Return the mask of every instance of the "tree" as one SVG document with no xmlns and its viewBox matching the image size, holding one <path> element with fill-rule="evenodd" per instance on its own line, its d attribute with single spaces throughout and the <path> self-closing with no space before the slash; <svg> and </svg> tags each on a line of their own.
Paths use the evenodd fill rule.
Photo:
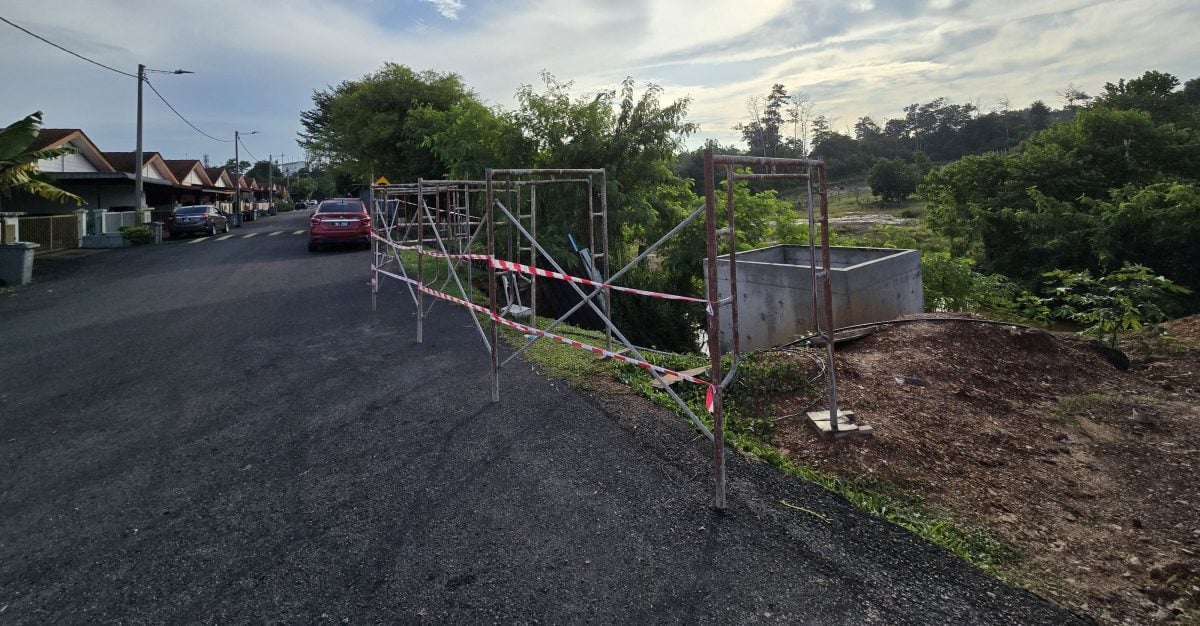
<svg viewBox="0 0 1200 626">
<path fill-rule="evenodd" d="M 1042 100 L 1036 100 L 1030 106 L 1028 110 L 1029 121 L 1031 128 L 1035 131 L 1039 131 L 1044 129 L 1048 126 L 1051 113 L 1050 109 Z"/>
<path fill-rule="evenodd" d="M 1128 80 L 1119 79 L 1117 83 L 1105 83 L 1105 94 L 1095 99 L 1095 105 L 1109 107 L 1121 110 L 1137 110 L 1147 112 L 1157 124 L 1184 120 L 1192 116 L 1192 108 L 1188 103 L 1184 93 L 1174 91 L 1180 84 L 1179 79 L 1170 74 L 1151 70 L 1146 72 L 1140 77 Z"/>
<path fill-rule="evenodd" d="M 402 65 L 387 62 L 382 69 L 355 81 L 344 81 L 337 86 L 313 92 L 314 108 L 300 113 L 303 130 L 299 135 L 300 143 L 307 151 L 326 155 L 329 159 L 329 167 L 339 173 L 361 181 L 382 175 L 394 180 L 414 180 L 421 177 L 441 178 L 446 168 L 425 145 L 424 128 L 407 124 L 412 111 L 425 107 L 445 112 L 464 102 L 478 100 L 456 73 L 416 72 Z"/>
<path fill-rule="evenodd" d="M 862 141 L 867 141 L 879 138 L 883 135 L 883 131 L 873 119 L 868 116 L 863 116 L 857 121 L 854 128 L 855 132 L 855 139 Z"/>
<path fill-rule="evenodd" d="M 1151 264 L 1174 281 L 1200 292 L 1200 219 L 1200 186 L 1178 182 L 1152 184 L 1141 188 L 1130 186 L 1111 190 L 1108 198 L 1084 200 L 1097 217 L 1096 230 L 1091 236 L 1089 247 L 1094 249 L 1102 269 L 1110 270 L 1126 263 Z"/>
<path fill-rule="evenodd" d="M 1004 206 L 1007 199 L 1005 183 L 1008 177 L 1007 162 L 1003 157 L 994 154 L 966 157 L 944 167 L 930 171 L 917 188 L 928 203 L 925 219 L 931 230 L 949 239 L 952 257 L 966 257 L 981 243 L 985 223 L 983 215 L 995 206 Z"/>
<path fill-rule="evenodd" d="M 789 114 L 797 126 L 801 122 L 802 105 L 793 102 L 782 84 L 774 84 L 770 92 L 765 98 L 756 96 L 747 100 L 747 108 L 752 118 L 749 123 L 736 125 L 735 129 L 741 131 L 744 140 L 749 147 L 749 153 L 769 157 L 779 157 L 784 144 L 782 131 L 785 121 L 784 114 L 791 106 L 796 108 Z"/>
<path fill-rule="evenodd" d="M 289 185 L 289 193 L 294 200 L 305 200 L 314 199 L 314 193 L 317 189 L 317 181 L 310 177 L 298 177 Z"/>
<path fill-rule="evenodd" d="M 788 120 L 792 125 L 792 134 L 786 142 L 788 156 L 795 158 L 808 158 L 810 144 L 808 140 L 809 128 L 813 115 L 814 105 L 810 98 L 804 94 L 792 94 L 787 108 Z"/>
<path fill-rule="evenodd" d="M 455 105 L 445 112 L 426 105 L 412 111 L 406 124 L 412 133 L 426 137 L 421 146 L 429 149 L 444 164 L 448 176 L 459 179 L 482 179 L 487 168 L 502 164 L 525 164 L 531 156 L 531 142 L 524 134 L 516 116 L 497 107 L 489 108 L 474 100 L 466 100 Z"/>
<path fill-rule="evenodd" d="M 672 168 L 676 175 L 692 181 L 694 191 L 698 196 L 702 196 L 704 192 L 704 181 L 703 158 L 705 149 L 711 149 L 714 154 L 729 154 L 734 155 L 741 154 L 740 150 L 734 146 L 724 146 L 714 139 L 706 139 L 704 145 L 694 150 L 678 153 Z"/>
<path fill-rule="evenodd" d="M 1064 103 L 1064 109 L 1071 111 L 1077 110 L 1081 105 L 1086 103 L 1091 100 L 1091 96 L 1082 90 L 1076 87 L 1073 83 L 1069 83 L 1066 88 L 1056 93 Z"/>
<path fill-rule="evenodd" d="M 281 169 L 276 165 L 263 160 L 258 162 L 248 170 L 242 169 L 243 174 L 249 178 L 264 182 L 271 180 L 278 182 L 283 182 L 285 177 Z"/>
<path fill-rule="evenodd" d="M 881 158 L 870 169 L 868 175 L 868 183 L 871 188 L 873 195 L 881 196 L 884 202 L 902 202 L 912 193 L 916 191 L 917 177 L 913 168 L 902 160 Z"/>
<path fill-rule="evenodd" d="M 41 150 L 29 150 L 39 134 L 43 114 L 38 111 L 0 131 L 0 196 L 8 196 L 14 191 L 20 191 L 61 203 L 71 202 L 79 206 L 86 204 L 83 199 L 56 186 L 54 180 L 41 173 L 37 165 L 40 160 L 57 158 L 75 152 L 74 148 L 69 147 Z"/>
</svg>

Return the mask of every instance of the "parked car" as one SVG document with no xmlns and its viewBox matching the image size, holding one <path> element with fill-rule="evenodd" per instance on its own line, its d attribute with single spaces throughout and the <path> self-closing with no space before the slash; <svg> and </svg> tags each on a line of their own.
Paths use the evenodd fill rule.
<svg viewBox="0 0 1200 626">
<path fill-rule="evenodd" d="M 316 200 L 308 200 L 307 199 L 306 204 L 309 209 L 313 209 L 315 210 L 318 206 L 318 201 Z"/>
<path fill-rule="evenodd" d="M 302 201 L 296 201 L 293 206 L 293 210 L 307 210 L 308 206 L 306 202 Z"/>
<path fill-rule="evenodd" d="M 202 234 L 214 236 L 221 232 L 229 232 L 229 217 L 212 205 L 191 205 L 176 208 L 168 219 L 166 224 L 169 236 L 173 239 L 186 234 Z"/>
<path fill-rule="evenodd" d="M 355 198 L 338 198 L 322 201 L 310 218 L 309 239 L 308 250 L 315 253 L 322 244 L 348 243 L 360 245 L 365 249 L 370 247 L 371 219 L 363 202 Z"/>
</svg>

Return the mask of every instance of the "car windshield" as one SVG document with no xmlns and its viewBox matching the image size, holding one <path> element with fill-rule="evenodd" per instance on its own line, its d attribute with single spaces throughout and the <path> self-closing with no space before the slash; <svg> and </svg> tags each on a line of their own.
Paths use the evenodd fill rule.
<svg viewBox="0 0 1200 626">
<path fill-rule="evenodd" d="M 185 207 L 180 207 L 175 210 L 175 214 L 179 215 L 188 214 L 203 214 L 207 212 L 208 208 L 207 206 L 183 206 Z"/>
<path fill-rule="evenodd" d="M 321 205 L 318 210 L 319 213 L 336 213 L 351 212 L 358 213 L 363 212 L 363 208 L 361 204 L 357 202 L 326 202 Z"/>
</svg>

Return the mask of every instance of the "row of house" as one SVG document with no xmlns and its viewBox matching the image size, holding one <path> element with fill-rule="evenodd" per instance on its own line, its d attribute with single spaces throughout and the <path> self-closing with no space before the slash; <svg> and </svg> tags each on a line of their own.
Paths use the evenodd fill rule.
<svg viewBox="0 0 1200 626">
<path fill-rule="evenodd" d="M 86 214 L 80 214 L 76 205 L 55 202 L 30 195 L 17 194 L 4 200 L 4 212 L 23 212 L 31 217 L 23 219 L 36 229 L 39 225 L 33 216 L 78 216 L 79 230 L 75 237 L 81 242 L 89 237 L 95 240 L 112 239 L 120 226 L 145 222 L 145 218 L 135 213 L 135 182 L 137 169 L 141 169 L 145 202 L 152 214 L 168 212 L 177 206 L 193 204 L 213 204 L 231 212 L 239 188 L 244 211 L 251 211 L 267 202 L 269 198 L 286 198 L 288 190 L 281 184 L 268 184 L 220 167 L 205 167 L 201 161 L 192 159 L 165 159 L 156 151 L 143 151 L 142 163 L 138 165 L 135 152 L 112 152 L 100 150 L 81 129 L 41 129 L 32 149 L 39 150 L 69 146 L 75 148 L 75 153 L 38 162 L 39 169 L 54 180 L 57 186 L 82 198 L 86 203 Z"/>
</svg>

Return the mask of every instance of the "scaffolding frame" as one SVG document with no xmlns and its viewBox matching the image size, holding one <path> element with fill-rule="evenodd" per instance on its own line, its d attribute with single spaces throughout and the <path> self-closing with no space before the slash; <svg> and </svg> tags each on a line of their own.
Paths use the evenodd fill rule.
<svg viewBox="0 0 1200 626">
<path fill-rule="evenodd" d="M 741 360 L 736 273 L 737 248 L 734 187 L 737 181 L 805 181 L 814 332 L 826 344 L 827 380 L 831 429 L 837 433 L 837 395 L 834 363 L 833 310 L 829 270 L 829 222 L 824 161 L 715 154 L 709 149 L 704 151 L 704 203 L 618 270 L 611 272 L 608 225 L 607 178 L 605 169 L 487 169 L 484 181 L 419 181 L 415 184 L 372 186 L 372 207 L 377 217 L 373 247 L 372 308 L 376 306 L 380 274 L 404 280 L 417 306 L 417 342 L 423 339 L 425 255 L 443 257 L 448 273 L 438 292 L 455 282 L 461 298 L 448 298 L 490 317 L 490 329 L 485 332 L 476 314 L 470 315 L 491 359 L 491 401 L 499 402 L 499 370 L 542 338 L 550 338 L 643 367 L 698 428 L 713 443 L 714 507 L 727 508 L 723 405 L 725 392 L 735 380 Z M 646 295 L 694 301 L 706 305 L 710 374 L 708 382 L 653 365 L 621 331 L 612 318 L 612 292 L 616 288 Z M 650 293 L 616 285 L 616 281 L 702 216 L 706 219 L 706 278 L 704 299 Z M 538 190 L 542 185 L 583 185 L 587 194 L 588 247 L 593 253 L 588 271 L 593 280 L 573 279 L 537 239 Z M 499 305 L 497 266 L 520 265 L 528 277 L 533 315 L 529 326 L 508 321 Z M 581 300 L 543 329 L 537 328 L 536 305 L 537 278 L 541 273 L 566 280 Z M 585 306 L 604 324 L 604 348 L 596 348 L 552 334 L 553 330 Z M 708 386 L 706 402 L 713 418 L 711 430 L 663 379 L 668 373 Z M 469 286 L 474 261 L 487 260 L 488 308 L 471 303 L 471 290 L 458 278 L 458 268 L 467 260 Z M 527 341 L 501 361 L 500 321 L 526 333 Z M 718 287 L 718 258 L 723 242 L 728 250 L 730 297 L 720 298 Z M 730 306 L 731 353 L 722 353 L 721 307 Z M 398 256 L 401 249 L 417 249 L 417 276 L 410 278 Z M 717 211 L 716 168 L 725 168 L 726 194 L 724 216 Z M 501 259 L 498 233 L 508 234 L 507 259 Z M 482 231 L 486 231 L 486 255 L 473 253 Z M 613 352 L 614 339 L 631 357 Z M 722 371 L 725 356 L 732 358 L 728 373 Z M 818 270 L 817 233 L 820 229 L 820 264 Z M 554 271 L 538 269 L 543 259 Z M 454 253 L 446 245 L 448 239 L 454 239 Z M 396 201 L 396 210 L 390 211 L 388 201 Z"/>
<path fill-rule="evenodd" d="M 818 160 L 726 155 L 714 155 L 711 149 L 705 149 L 704 157 L 707 264 L 706 296 L 709 302 L 708 345 L 714 389 L 712 405 L 713 427 L 714 505 L 721 510 L 726 507 L 726 486 L 723 403 L 725 391 L 734 382 L 741 359 L 740 333 L 738 318 L 735 183 L 739 181 L 772 181 L 803 180 L 806 186 L 809 262 L 812 291 L 812 318 L 816 333 L 826 346 L 827 370 L 827 390 L 830 406 L 830 420 L 833 433 L 837 433 L 837 400 L 833 332 L 833 310 L 829 262 L 830 257 L 828 207 L 824 161 Z M 721 321 L 720 310 L 723 305 L 730 308 L 732 343 L 731 365 L 728 374 L 722 375 Z M 720 299 L 718 288 L 720 237 L 727 238 L 729 297 Z M 722 226 L 718 227 L 716 188 L 716 171 L 719 166 L 725 169 L 725 214 Z M 820 224 L 820 270 L 817 265 L 816 227 Z M 820 218 L 815 215 L 814 195 L 818 200 Z M 822 308 L 818 302 L 818 290 L 821 294 Z"/>
</svg>

